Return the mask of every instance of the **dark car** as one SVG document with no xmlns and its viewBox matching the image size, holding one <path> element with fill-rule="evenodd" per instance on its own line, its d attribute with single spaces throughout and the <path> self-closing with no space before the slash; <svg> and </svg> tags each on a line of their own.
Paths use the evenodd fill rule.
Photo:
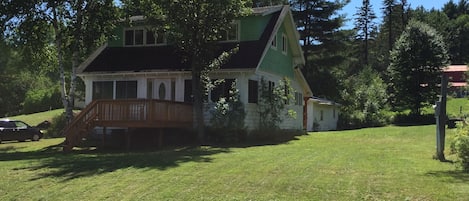
<svg viewBox="0 0 469 201">
<path fill-rule="evenodd" d="M 3 141 L 15 140 L 20 141 L 25 141 L 27 140 L 36 141 L 40 140 L 43 136 L 43 134 L 38 128 L 32 127 L 27 124 L 24 122 L 16 120 L 0 120 L 0 143 Z"/>
</svg>

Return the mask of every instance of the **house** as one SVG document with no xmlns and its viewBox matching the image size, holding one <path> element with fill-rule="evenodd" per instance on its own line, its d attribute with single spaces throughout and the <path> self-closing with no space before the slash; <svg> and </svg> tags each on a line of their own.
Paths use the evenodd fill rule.
<svg viewBox="0 0 469 201">
<path fill-rule="evenodd" d="M 307 114 L 306 129 L 308 131 L 322 131 L 337 130 L 337 124 L 339 116 L 340 108 L 339 110 L 340 104 L 334 102 L 326 99 L 315 97 L 311 97 L 306 99 L 307 103 L 307 109 L 306 116 Z"/>
<path fill-rule="evenodd" d="M 468 65 L 451 65 L 443 69 L 443 73 L 448 77 L 449 81 L 449 94 L 455 94 L 457 98 L 458 97 L 463 97 L 467 95 L 466 89 L 467 85 L 466 73 L 468 69 Z"/>
<path fill-rule="evenodd" d="M 147 25 L 140 23 L 144 17 L 132 17 L 135 26 L 129 27 L 120 26 L 114 32 L 117 37 L 98 49 L 85 61 L 79 66 L 78 74 L 83 80 L 85 84 L 85 107 L 79 115 L 65 132 L 69 149 L 81 140 L 85 132 L 96 127 L 165 127 L 192 126 L 191 85 L 191 70 L 182 65 L 181 59 L 164 33 L 156 33 Z M 248 130 L 253 130 L 259 127 L 260 116 L 258 110 L 260 95 L 259 89 L 262 81 L 268 82 L 269 86 L 273 86 L 281 80 L 287 78 L 291 81 L 291 85 L 295 92 L 295 99 L 289 107 L 297 113 L 298 118 L 285 119 L 279 127 L 283 129 L 289 129 L 300 130 L 304 129 L 304 119 L 302 119 L 305 104 L 304 97 L 311 97 L 312 93 L 300 69 L 305 62 L 290 7 L 286 5 L 254 8 L 251 15 L 232 22 L 232 28 L 220 43 L 220 53 L 239 46 L 238 52 L 231 57 L 229 61 L 218 70 L 209 76 L 213 79 L 225 79 L 225 83 L 209 93 L 206 102 L 210 104 L 217 100 L 222 95 L 227 93 L 228 86 L 235 80 L 240 96 L 240 101 L 244 103 L 246 115 L 244 122 Z"/>
</svg>

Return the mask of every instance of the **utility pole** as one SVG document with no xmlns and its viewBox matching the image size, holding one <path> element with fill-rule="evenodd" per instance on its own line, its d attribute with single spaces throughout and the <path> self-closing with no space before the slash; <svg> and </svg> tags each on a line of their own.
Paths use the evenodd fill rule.
<svg viewBox="0 0 469 201">
<path fill-rule="evenodd" d="M 445 130 L 447 119 L 446 111 L 447 93 L 448 78 L 446 75 L 442 75 L 441 82 L 441 95 L 439 99 L 440 100 L 436 102 L 435 112 L 436 120 L 436 154 L 433 158 L 440 160 L 441 162 L 445 162 L 446 160 L 444 155 L 445 141 Z"/>
</svg>

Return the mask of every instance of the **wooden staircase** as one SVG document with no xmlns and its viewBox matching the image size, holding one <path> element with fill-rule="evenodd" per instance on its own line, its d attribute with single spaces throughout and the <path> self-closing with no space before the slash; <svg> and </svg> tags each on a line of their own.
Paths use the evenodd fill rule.
<svg viewBox="0 0 469 201">
<path fill-rule="evenodd" d="M 70 151 L 82 141 L 89 134 L 91 130 L 98 126 L 105 127 L 148 128 L 169 128 L 192 127 L 193 123 L 193 112 L 192 105 L 186 103 L 170 101 L 139 99 L 128 99 L 124 100 L 96 100 L 92 102 L 78 114 L 68 126 L 64 130 L 65 139 L 63 146 L 63 151 Z"/>
</svg>

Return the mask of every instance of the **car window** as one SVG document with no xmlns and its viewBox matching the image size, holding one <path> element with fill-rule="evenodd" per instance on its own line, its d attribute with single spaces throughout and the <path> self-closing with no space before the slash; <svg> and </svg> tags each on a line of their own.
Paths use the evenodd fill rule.
<svg viewBox="0 0 469 201">
<path fill-rule="evenodd" d="M 14 128 L 16 127 L 15 123 L 8 121 L 0 121 L 0 127 L 5 128 Z"/>
<path fill-rule="evenodd" d="M 24 129 L 28 127 L 24 122 L 16 121 L 15 123 L 15 127 L 18 128 Z"/>
</svg>

